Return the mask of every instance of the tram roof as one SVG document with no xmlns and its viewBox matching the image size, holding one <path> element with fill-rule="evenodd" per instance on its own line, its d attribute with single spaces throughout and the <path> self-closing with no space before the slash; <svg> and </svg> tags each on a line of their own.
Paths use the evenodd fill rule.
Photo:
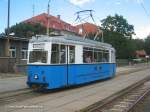
<svg viewBox="0 0 150 112">
<path fill-rule="evenodd" d="M 96 41 L 84 38 L 79 37 L 79 36 L 70 35 L 66 35 L 52 36 L 42 35 L 38 35 L 31 38 L 33 39 L 30 39 L 30 43 L 39 42 L 50 42 L 57 43 L 72 44 L 76 44 L 88 46 L 98 47 L 111 48 L 113 47 L 109 44 Z"/>
</svg>

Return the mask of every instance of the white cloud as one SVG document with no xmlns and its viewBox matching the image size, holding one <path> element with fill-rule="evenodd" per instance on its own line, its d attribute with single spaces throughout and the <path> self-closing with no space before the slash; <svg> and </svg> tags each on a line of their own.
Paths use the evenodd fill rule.
<svg viewBox="0 0 150 112">
<path fill-rule="evenodd" d="M 118 1 L 114 4 L 119 5 L 121 5 L 121 3 L 122 2 Z"/>
<path fill-rule="evenodd" d="M 147 26 L 143 27 L 135 28 L 135 31 L 136 35 L 132 38 L 138 38 L 143 39 L 147 37 L 150 33 L 150 26 Z"/>
<path fill-rule="evenodd" d="M 145 1 L 141 0 L 134 0 L 138 3 L 143 3 Z"/>
<path fill-rule="evenodd" d="M 139 4 L 144 2 L 144 0 L 115 0 L 114 3 L 115 5 L 119 5 L 123 4 L 123 2 L 129 3 L 132 2 L 138 4 Z"/>
<path fill-rule="evenodd" d="M 93 0 L 69 0 L 72 4 L 76 5 L 81 6 L 87 3 L 95 1 Z"/>
<path fill-rule="evenodd" d="M 131 2 L 131 1 L 135 2 L 139 4 L 144 2 L 144 0 L 126 0 L 126 2 Z"/>
</svg>

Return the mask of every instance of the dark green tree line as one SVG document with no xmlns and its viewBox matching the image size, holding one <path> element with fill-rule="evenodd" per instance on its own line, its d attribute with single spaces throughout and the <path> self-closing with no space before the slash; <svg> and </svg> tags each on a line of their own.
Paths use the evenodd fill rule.
<svg viewBox="0 0 150 112">
<path fill-rule="evenodd" d="M 144 48 L 145 48 L 147 54 L 150 55 L 150 34 L 145 40 Z"/>
<path fill-rule="evenodd" d="M 38 23 L 34 24 L 20 23 L 15 25 L 11 27 L 10 28 L 10 33 L 15 33 L 13 34 L 17 37 L 26 38 L 30 37 L 34 35 L 41 34 L 46 34 L 46 28 L 40 24 Z M 6 28 L 5 33 L 6 35 L 8 30 Z"/>
</svg>

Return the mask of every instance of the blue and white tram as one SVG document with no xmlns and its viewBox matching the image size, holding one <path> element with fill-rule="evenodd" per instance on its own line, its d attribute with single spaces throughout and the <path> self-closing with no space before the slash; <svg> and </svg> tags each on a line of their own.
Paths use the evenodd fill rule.
<svg viewBox="0 0 150 112">
<path fill-rule="evenodd" d="M 28 76 L 27 83 L 29 87 L 37 86 L 38 87 L 43 87 L 47 89 L 61 88 L 62 87 L 81 84 L 103 79 L 109 78 L 114 76 L 116 72 L 115 51 L 115 50 L 112 46 L 108 44 L 82 38 L 74 36 L 60 36 L 50 37 L 42 35 L 41 36 L 37 36 L 32 38 L 29 43 L 28 58 Z"/>
</svg>

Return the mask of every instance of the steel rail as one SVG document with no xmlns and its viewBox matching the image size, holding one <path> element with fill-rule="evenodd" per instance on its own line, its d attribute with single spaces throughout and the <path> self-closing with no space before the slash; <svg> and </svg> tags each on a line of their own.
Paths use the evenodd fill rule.
<svg viewBox="0 0 150 112">
<path fill-rule="evenodd" d="M 107 98 L 102 101 L 96 103 L 84 109 L 80 110 L 80 112 L 127 112 L 133 108 L 140 100 L 144 98 L 144 96 L 150 92 L 150 83 L 147 88 L 143 89 L 139 88 L 142 87 L 144 87 L 144 83 L 150 80 L 150 77 L 147 77 L 142 80 L 132 85 L 117 93 Z M 138 90 L 142 89 L 141 90 L 141 91 Z"/>
</svg>

